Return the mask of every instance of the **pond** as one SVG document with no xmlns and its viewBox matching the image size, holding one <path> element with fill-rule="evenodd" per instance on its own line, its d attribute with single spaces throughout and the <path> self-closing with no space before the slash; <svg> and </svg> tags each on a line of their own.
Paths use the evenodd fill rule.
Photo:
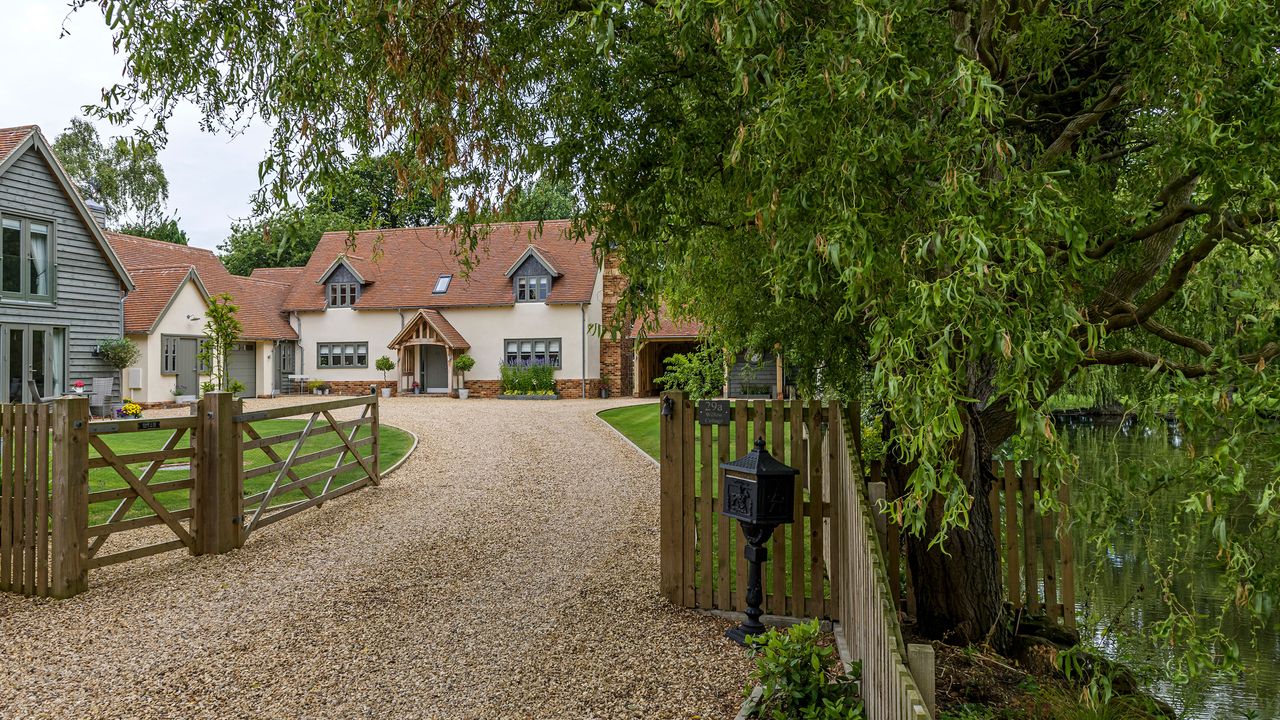
<svg viewBox="0 0 1280 720">
<path fill-rule="evenodd" d="M 1103 652 L 1140 672 L 1157 668 L 1174 656 L 1178 649 L 1157 645 L 1149 639 L 1152 627 L 1165 617 L 1154 572 L 1147 559 L 1149 546 L 1159 554 L 1172 551 L 1179 510 L 1177 500 L 1186 497 L 1185 489 L 1173 488 L 1150 501 L 1133 499 L 1133 512 L 1126 518 L 1143 518 L 1136 523 L 1123 521 L 1105 548 L 1094 547 L 1082 540 L 1092 528 L 1089 513 L 1077 512 L 1078 596 L 1082 612 L 1089 617 L 1094 642 Z M 1150 680 L 1148 689 L 1175 707 L 1182 718 L 1280 720 L 1280 613 L 1273 613 L 1262 628 L 1241 615 L 1228 615 L 1223 631 L 1237 642 L 1246 671 L 1240 676 L 1218 676 L 1183 685 Z M 1122 427 L 1117 424 L 1076 423 L 1059 425 L 1071 450 L 1080 457 L 1080 472 L 1073 504 L 1080 511 L 1090 502 L 1079 494 L 1086 493 L 1090 478 L 1114 477 L 1140 464 L 1145 468 L 1185 464 L 1190 441 L 1164 428 Z M 1229 597 L 1218 581 L 1212 549 L 1199 548 L 1204 557 L 1198 577 L 1178 591 L 1181 601 L 1215 619 Z M 1250 484 L 1261 485 L 1262 477 L 1251 477 Z M 1266 560 L 1280 563 L 1280 552 Z"/>
</svg>

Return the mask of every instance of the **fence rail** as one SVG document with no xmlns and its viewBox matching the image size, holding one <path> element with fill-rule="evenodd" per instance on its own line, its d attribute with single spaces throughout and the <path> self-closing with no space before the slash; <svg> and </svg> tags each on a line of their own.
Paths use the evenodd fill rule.
<svg viewBox="0 0 1280 720">
<path fill-rule="evenodd" d="M 227 393 L 208 393 L 192 406 L 191 416 L 90 422 L 87 397 L 61 398 L 50 404 L 0 405 L 0 590 L 36 596 L 69 597 L 87 589 L 88 571 L 181 548 L 195 555 L 223 553 L 241 546 L 252 531 L 380 481 L 378 399 L 375 391 L 366 396 L 248 412 Z M 123 451 L 111 438 L 140 432 L 161 433 L 158 449 Z M 309 418 L 301 431 L 267 432 L 262 422 L 300 416 Z M 245 479 L 273 477 L 268 487 L 245 494 Z M 361 408 L 359 419 L 338 421 L 332 413 L 346 408 Z M 105 506 L 106 520 L 90 525 L 90 506 Z M 306 445 L 331 433 L 336 443 L 324 449 Z M 331 457 L 333 464 L 319 471 L 301 470 Z M 90 470 L 97 485 L 123 485 L 90 490 Z M 283 458 L 276 448 L 286 443 L 291 448 Z M 290 502 L 286 496 L 296 491 L 303 499 Z M 367 427 L 368 437 L 357 437 Z"/>
<path fill-rule="evenodd" d="M 840 601 L 828 562 L 833 489 L 828 470 L 830 463 L 822 442 L 828 421 L 828 410 L 819 405 L 777 400 L 732 400 L 726 425 L 699 422 L 695 407 L 682 393 L 670 392 L 662 397 L 672 399 L 672 415 L 664 418 L 661 430 L 661 494 L 662 592 L 669 601 L 685 607 L 737 611 L 745 610 L 747 564 L 743 558 L 745 540 L 738 523 L 721 514 L 723 479 L 719 464 L 747 453 L 754 438 L 765 437 L 772 455 L 800 470 L 796 480 L 793 524 L 780 526 L 772 536 L 762 574 L 765 613 L 778 615 L 834 617 Z"/>
</svg>

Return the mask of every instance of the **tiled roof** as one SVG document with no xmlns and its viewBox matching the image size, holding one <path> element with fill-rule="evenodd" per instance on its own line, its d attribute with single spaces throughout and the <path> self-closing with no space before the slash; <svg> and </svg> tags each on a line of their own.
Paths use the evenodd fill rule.
<svg viewBox="0 0 1280 720">
<path fill-rule="evenodd" d="M 468 350 L 471 346 L 462 335 L 440 312 L 432 309 L 421 309 L 388 344 L 388 348 L 394 348 L 399 347 L 417 335 L 419 324 L 425 322 L 435 329 L 449 348 Z"/>
<path fill-rule="evenodd" d="M 702 334 L 703 328 L 702 324 L 695 320 L 674 320 L 665 312 L 659 312 L 656 325 L 650 320 L 643 318 L 638 318 L 633 325 L 630 337 L 637 338 L 643 336 L 648 339 L 663 339 L 686 338 L 693 339 L 698 337 Z"/>
<path fill-rule="evenodd" d="M 539 232 L 538 222 L 493 224 L 486 227 L 475 253 L 475 264 L 466 278 L 455 254 L 456 238 L 449 226 L 361 231 L 354 234 L 354 244 L 348 245 L 353 236 L 345 231 L 325 233 L 293 288 L 284 307 L 288 310 L 324 310 L 326 297 L 321 279 L 340 254 L 366 282 L 355 309 L 490 306 L 514 304 L 511 281 L 504 273 L 535 241 L 539 250 L 562 275 L 554 281 L 547 302 L 553 304 L 590 302 L 597 272 L 589 240 L 577 243 L 570 235 L 570 221 L 546 221 Z M 447 293 L 433 295 L 433 288 L 442 273 L 454 276 Z"/>
<path fill-rule="evenodd" d="M 168 305 L 180 287 L 194 271 L 193 266 L 180 267 L 133 269 L 130 273 L 135 283 L 135 289 L 126 296 L 124 305 L 125 313 L 125 334 L 148 333 L 152 331 L 156 321 Z"/>
<path fill-rule="evenodd" d="M 236 315 L 243 327 L 242 336 L 247 339 L 296 339 L 297 335 L 280 309 L 289 290 L 288 284 L 256 278 L 233 276 L 210 250 L 111 232 L 107 236 L 112 248 L 131 274 L 143 270 L 167 269 L 193 267 L 210 295 L 229 294 L 239 309 Z M 126 297 L 126 326 L 145 325 L 149 328 L 155 324 L 156 316 L 147 317 L 143 311 L 160 313 L 168 302 L 167 296 L 158 307 L 149 302 L 138 303 L 139 313 L 132 320 L 128 316 L 129 301 Z"/>
<path fill-rule="evenodd" d="M 282 283 L 291 285 L 300 275 L 305 268 L 300 267 L 264 268 L 257 268 L 252 271 L 250 277 L 254 279 L 263 280 Z"/>
<path fill-rule="evenodd" d="M 27 125 L 0 129 L 0 163 L 3 163 L 14 150 L 32 133 L 38 130 L 38 127 L 34 125 Z"/>
</svg>

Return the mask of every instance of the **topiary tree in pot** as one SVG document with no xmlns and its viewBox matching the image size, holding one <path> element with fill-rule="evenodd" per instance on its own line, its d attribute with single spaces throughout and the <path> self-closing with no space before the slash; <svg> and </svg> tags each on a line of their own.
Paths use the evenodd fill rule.
<svg viewBox="0 0 1280 720">
<path fill-rule="evenodd" d="M 464 353 L 454 358 L 454 370 L 461 380 L 458 391 L 460 399 L 466 399 L 469 395 L 469 391 L 465 386 L 465 373 L 473 369 L 475 365 L 475 359 L 468 354 Z"/>
<path fill-rule="evenodd" d="M 387 382 L 387 373 L 395 369 L 395 362 L 389 357 L 384 355 L 378 358 L 375 362 L 375 368 L 382 372 L 384 381 Z M 391 387 L 383 387 L 381 392 L 383 397 L 390 397 L 391 391 Z"/>
</svg>

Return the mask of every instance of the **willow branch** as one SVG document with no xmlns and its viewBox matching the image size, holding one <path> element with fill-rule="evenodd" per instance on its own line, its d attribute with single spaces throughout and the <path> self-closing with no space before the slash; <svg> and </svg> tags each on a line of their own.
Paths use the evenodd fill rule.
<svg viewBox="0 0 1280 720">
<path fill-rule="evenodd" d="M 1071 150 L 1075 142 L 1082 134 L 1095 125 L 1111 110 L 1120 104 L 1126 88 L 1123 80 L 1119 80 L 1111 86 L 1106 94 L 1091 110 L 1072 119 L 1040 158 L 1038 165 L 1042 168 L 1049 167 L 1061 157 Z"/>
</svg>

